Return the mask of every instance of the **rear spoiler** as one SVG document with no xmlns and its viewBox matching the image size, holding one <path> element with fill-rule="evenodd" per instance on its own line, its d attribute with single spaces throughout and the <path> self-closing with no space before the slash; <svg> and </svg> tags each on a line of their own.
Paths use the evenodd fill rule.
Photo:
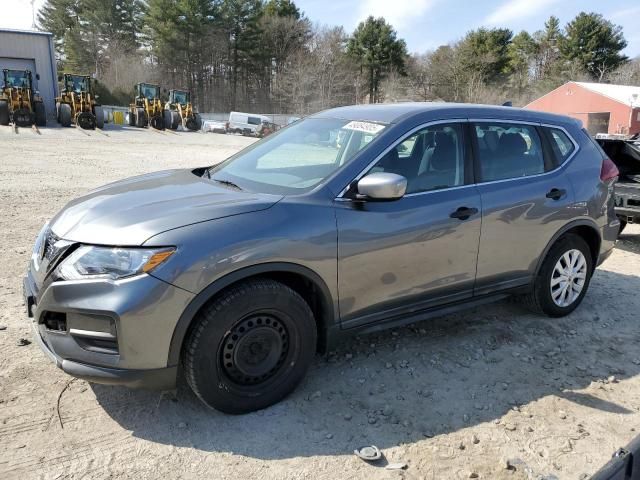
<svg viewBox="0 0 640 480">
<path fill-rule="evenodd" d="M 613 455 L 612 459 L 590 478 L 593 480 L 640 480 L 640 435 L 631 441 L 627 446 L 616 451 Z"/>
</svg>

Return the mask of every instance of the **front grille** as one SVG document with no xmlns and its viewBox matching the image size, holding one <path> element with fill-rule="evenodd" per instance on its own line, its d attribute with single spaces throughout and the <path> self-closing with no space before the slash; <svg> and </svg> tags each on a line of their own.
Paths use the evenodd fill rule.
<svg viewBox="0 0 640 480">
<path fill-rule="evenodd" d="M 74 243 L 63 239 L 62 239 L 53 233 L 50 228 L 45 232 L 41 247 L 40 245 L 39 260 L 40 264 L 45 265 L 47 273 L 51 271 Z"/>
</svg>

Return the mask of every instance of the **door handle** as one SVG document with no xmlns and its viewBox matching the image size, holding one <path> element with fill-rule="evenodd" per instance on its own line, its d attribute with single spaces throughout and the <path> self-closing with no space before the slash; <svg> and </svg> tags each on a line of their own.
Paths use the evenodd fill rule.
<svg viewBox="0 0 640 480">
<path fill-rule="evenodd" d="M 450 218 L 455 218 L 461 220 L 466 220 L 471 216 L 479 212 L 477 208 L 460 207 L 455 211 L 450 214 Z"/>
<path fill-rule="evenodd" d="M 559 200 L 566 195 L 566 190 L 562 189 L 553 188 L 546 194 L 546 198 L 549 198 L 555 200 Z"/>
</svg>

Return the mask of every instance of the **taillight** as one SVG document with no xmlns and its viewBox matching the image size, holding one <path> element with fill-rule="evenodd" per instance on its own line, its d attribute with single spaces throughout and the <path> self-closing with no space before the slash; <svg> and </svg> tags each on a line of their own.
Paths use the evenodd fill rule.
<svg viewBox="0 0 640 480">
<path fill-rule="evenodd" d="M 617 167 L 613 161 L 607 157 L 605 157 L 602 164 L 600 176 L 601 180 L 604 182 L 614 179 L 619 176 L 619 171 Z"/>
</svg>

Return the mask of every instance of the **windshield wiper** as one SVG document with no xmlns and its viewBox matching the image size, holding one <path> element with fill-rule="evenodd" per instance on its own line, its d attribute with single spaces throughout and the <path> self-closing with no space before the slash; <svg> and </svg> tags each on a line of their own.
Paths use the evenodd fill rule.
<svg viewBox="0 0 640 480">
<path fill-rule="evenodd" d="M 220 179 L 212 178 L 214 181 L 224 185 L 238 190 L 242 190 L 242 188 L 233 182 L 229 180 Z"/>
</svg>

